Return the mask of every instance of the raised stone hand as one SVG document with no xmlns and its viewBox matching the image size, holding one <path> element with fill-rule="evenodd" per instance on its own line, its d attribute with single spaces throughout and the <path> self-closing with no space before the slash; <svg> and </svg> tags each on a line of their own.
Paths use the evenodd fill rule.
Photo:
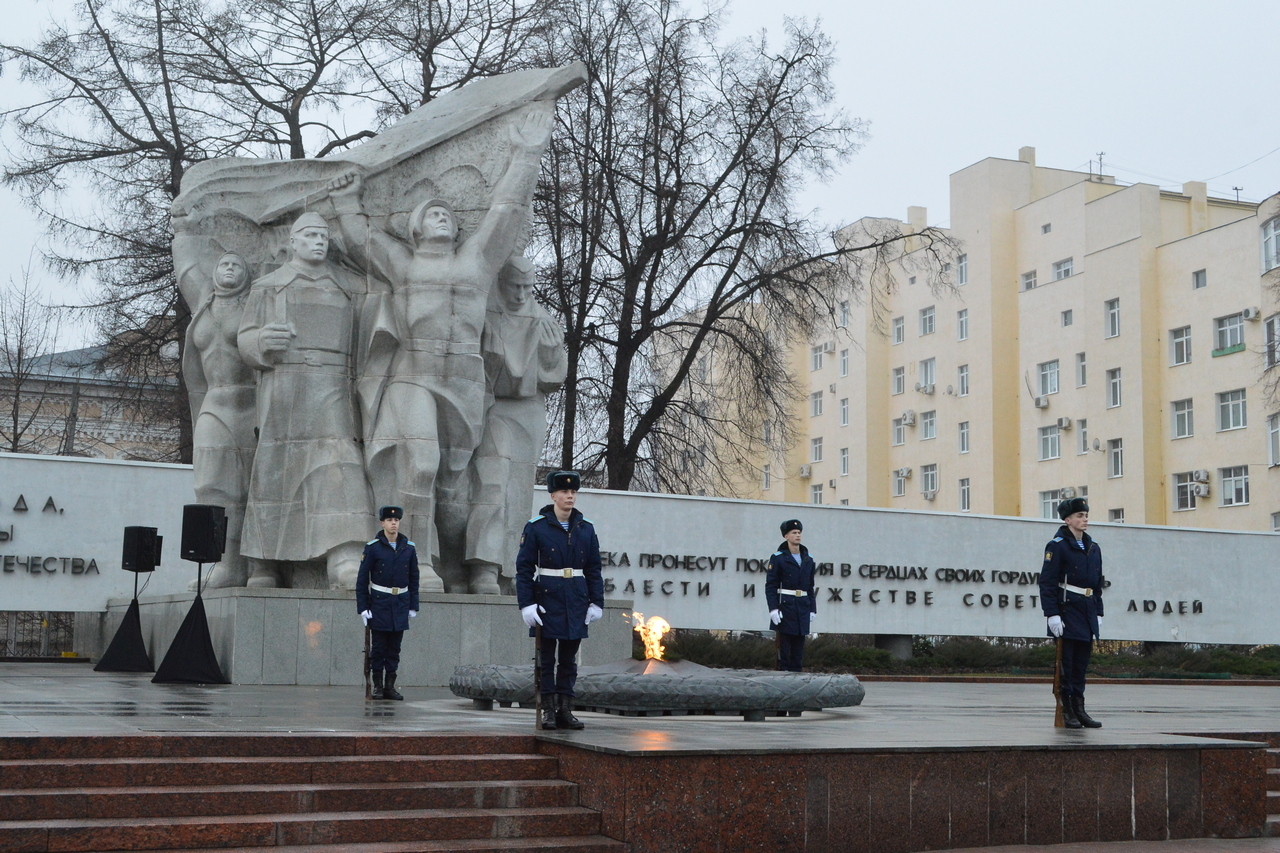
<svg viewBox="0 0 1280 853">
<path fill-rule="evenodd" d="M 542 110 L 535 110 L 526 114 L 519 124 L 511 125 L 511 140 L 514 148 L 519 151 L 539 154 L 550 138 L 552 127 L 552 117 L 549 113 Z"/>
<path fill-rule="evenodd" d="M 358 171 L 351 171 L 331 180 L 326 187 L 336 212 L 341 215 L 361 212 L 361 206 L 359 201 L 363 186 L 363 175 Z"/>
</svg>

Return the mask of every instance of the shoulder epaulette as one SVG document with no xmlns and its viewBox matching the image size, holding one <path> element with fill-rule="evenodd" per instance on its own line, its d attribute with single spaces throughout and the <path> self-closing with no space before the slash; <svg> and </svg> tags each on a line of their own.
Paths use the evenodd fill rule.
<svg viewBox="0 0 1280 853">
<path fill-rule="evenodd" d="M 375 544 L 379 541 L 375 538 L 366 543 L 367 545 L 371 545 Z"/>
<path fill-rule="evenodd" d="M 583 516 L 582 521 L 582 522 L 589 523 L 587 524 L 592 524 L 591 520 L 584 517 Z"/>
<path fill-rule="evenodd" d="M 1055 542 L 1059 542 L 1063 541 L 1063 537 L 1056 537 L 1051 540 L 1051 541 Z"/>
<path fill-rule="evenodd" d="M 411 540 L 406 540 L 408 545 L 415 547 L 416 547 L 416 543 Z"/>
<path fill-rule="evenodd" d="M 775 551 L 773 555 L 773 556 L 777 556 L 782 554 L 782 552 L 780 551 Z"/>
<path fill-rule="evenodd" d="M 533 523 L 539 521 L 539 520 L 544 518 L 544 516 L 540 515 L 538 515 L 530 519 L 528 523 Z"/>
</svg>

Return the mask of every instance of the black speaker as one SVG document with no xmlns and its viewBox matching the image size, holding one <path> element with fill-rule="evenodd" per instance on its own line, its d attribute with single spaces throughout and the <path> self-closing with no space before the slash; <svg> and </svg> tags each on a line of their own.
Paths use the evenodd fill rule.
<svg viewBox="0 0 1280 853">
<path fill-rule="evenodd" d="M 227 526 L 225 508 L 220 505 L 184 505 L 181 545 L 181 557 L 185 560 L 201 563 L 212 563 L 220 560 L 225 549 Z"/>
<path fill-rule="evenodd" d="M 124 529 L 122 568 L 127 571 L 138 572 L 152 572 L 161 562 L 162 537 L 158 536 L 156 528 L 137 526 L 129 526 Z"/>
</svg>

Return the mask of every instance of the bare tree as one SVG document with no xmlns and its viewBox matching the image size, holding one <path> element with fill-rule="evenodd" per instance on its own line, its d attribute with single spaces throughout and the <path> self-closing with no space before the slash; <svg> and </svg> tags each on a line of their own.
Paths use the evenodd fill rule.
<svg viewBox="0 0 1280 853">
<path fill-rule="evenodd" d="M 693 16 L 674 0 L 592 0 L 569 5 L 546 41 L 546 65 L 580 58 L 588 67 L 591 84 L 563 101 L 537 202 L 545 263 L 544 299 L 565 323 L 571 373 L 556 414 L 562 442 L 561 465 L 603 470 L 608 488 L 688 488 L 690 458 L 721 471 L 726 462 L 745 461 L 762 420 L 787 428 L 787 412 L 798 391 L 786 363 L 788 349 L 831 313 L 836 287 L 892 287 L 885 255 L 900 254 L 906 234 L 887 232 L 859 244 L 835 243 L 827 230 L 795 209 L 795 193 L 807 180 L 822 179 L 858 149 L 865 127 L 834 107 L 830 76 L 832 45 L 817 25 L 789 21 L 782 44 L 774 46 L 764 37 L 718 46 L 718 12 Z M 928 244 L 923 257 L 947 252 L 943 235 L 930 231 L 917 236 Z M 716 362 L 700 380 L 694 371 L 710 357 Z"/>
<path fill-rule="evenodd" d="M 56 351 L 59 328 L 59 311 L 42 302 L 38 289 L 32 285 L 28 271 L 24 270 L 21 283 L 12 280 L 0 294 L 0 432 L 0 450 L 16 453 L 53 453 L 57 451 L 64 428 L 64 419 L 47 380 L 49 357 Z"/>
</svg>

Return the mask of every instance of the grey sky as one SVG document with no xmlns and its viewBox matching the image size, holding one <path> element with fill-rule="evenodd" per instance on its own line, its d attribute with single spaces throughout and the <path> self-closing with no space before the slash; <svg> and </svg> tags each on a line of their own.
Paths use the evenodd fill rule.
<svg viewBox="0 0 1280 853">
<path fill-rule="evenodd" d="M 767 28 L 780 39 L 783 14 L 821 19 L 837 44 L 836 97 L 849 114 L 870 121 L 870 139 L 829 185 L 810 187 L 801 199 L 827 222 L 840 225 L 865 215 L 904 217 L 908 205 L 928 206 L 930 224 L 948 224 L 948 174 L 988 156 L 1016 158 L 1019 146 L 1036 146 L 1039 165 L 1085 169 L 1101 150 L 1106 171 L 1124 182 L 1151 182 L 1174 189 L 1187 180 L 1208 180 L 1211 195 L 1234 197 L 1233 186 L 1241 186 L 1241 199 L 1260 200 L 1280 190 L 1280 111 L 1275 109 L 1274 34 L 1280 21 L 1280 6 L 1268 0 L 1072 2 L 880 2 L 833 3 L 826 0 L 731 0 L 726 35 L 743 35 Z M 0 279 L 18 276 L 41 232 L 9 192 L 0 189 L 3 257 Z M 9 1 L 5 39 L 32 38 L 53 9 L 66 6 L 66 0 L 28 4 Z M 11 68 L 0 80 L 0 103 L 10 107 L 25 96 Z M 36 277 L 69 301 L 77 296 L 39 268 Z"/>
</svg>

